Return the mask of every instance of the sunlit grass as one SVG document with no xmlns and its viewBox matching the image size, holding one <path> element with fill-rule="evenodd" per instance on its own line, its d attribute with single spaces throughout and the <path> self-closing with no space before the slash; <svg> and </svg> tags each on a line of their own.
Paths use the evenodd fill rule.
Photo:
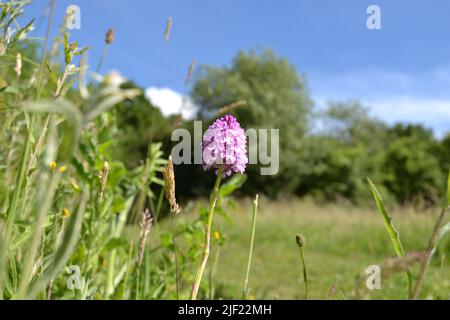
<svg viewBox="0 0 450 320">
<path fill-rule="evenodd" d="M 381 219 L 376 209 L 336 205 L 319 206 L 307 201 L 291 200 L 273 202 L 261 198 L 253 255 L 250 285 L 250 298 L 304 299 L 302 274 L 299 266 L 298 249 L 293 241 L 296 233 L 300 232 L 305 236 L 307 243 L 309 285 L 311 299 L 326 299 L 330 288 L 336 282 L 338 287 L 348 299 L 352 297 L 358 276 L 369 265 L 382 263 L 385 259 L 396 255 Z M 240 201 L 236 209 L 229 209 L 233 219 L 232 223 L 222 220 L 217 222 L 227 237 L 227 244 L 221 250 L 217 271 L 216 285 L 221 289 L 217 293 L 229 298 L 237 296 L 242 289 L 251 223 L 251 213 L 250 201 Z M 406 252 L 424 250 L 431 233 L 438 211 L 430 209 L 424 212 L 418 212 L 410 208 L 396 208 L 394 216 L 398 230 L 401 234 Z M 422 298 L 438 297 L 448 299 L 450 292 L 450 268 L 448 256 L 450 240 L 441 243 L 439 252 L 434 258 L 425 283 Z M 382 284 L 382 290 L 364 291 L 366 298 L 379 299 L 407 299 L 406 280 L 403 274 L 397 274 Z M 446 258 L 443 269 L 440 268 L 440 258 L 445 252 Z M 414 266 L 411 273 L 417 274 L 419 266 Z M 338 299 L 343 298 L 338 292 L 332 297 Z"/>
</svg>

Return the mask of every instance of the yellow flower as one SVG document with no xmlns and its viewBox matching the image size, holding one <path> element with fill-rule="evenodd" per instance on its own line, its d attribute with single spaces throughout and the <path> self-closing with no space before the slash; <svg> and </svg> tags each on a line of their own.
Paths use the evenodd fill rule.
<svg viewBox="0 0 450 320">
<path fill-rule="evenodd" d="M 64 208 L 62 213 L 62 217 L 65 219 L 69 217 L 71 213 L 70 212 L 67 208 Z"/>
<path fill-rule="evenodd" d="M 62 173 L 66 171 L 66 166 L 61 166 L 59 169 L 60 172 Z"/>
<path fill-rule="evenodd" d="M 51 170 L 55 169 L 57 167 L 57 163 L 55 161 L 51 161 L 53 162 L 50 162 L 49 167 Z"/>
<path fill-rule="evenodd" d="M 214 231 L 213 236 L 213 237 L 215 240 L 219 240 L 220 239 L 220 235 L 219 231 Z"/>
</svg>

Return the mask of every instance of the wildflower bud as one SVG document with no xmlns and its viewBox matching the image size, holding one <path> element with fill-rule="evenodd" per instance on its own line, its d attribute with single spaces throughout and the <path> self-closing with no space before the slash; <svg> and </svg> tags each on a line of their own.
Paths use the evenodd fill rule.
<svg viewBox="0 0 450 320">
<path fill-rule="evenodd" d="M 20 77 L 22 69 L 22 57 L 21 53 L 17 53 L 16 58 L 16 64 L 15 69 L 14 69 L 17 75 L 17 77 Z"/>
<path fill-rule="evenodd" d="M 70 215 L 71 214 L 69 210 L 66 208 L 64 208 L 62 213 L 62 217 L 65 219 L 67 219 Z"/>
<path fill-rule="evenodd" d="M 115 32 L 114 29 L 110 28 L 107 32 L 106 34 L 105 41 L 107 44 L 111 44 L 114 40 L 115 36 Z"/>
<path fill-rule="evenodd" d="M 70 42 L 69 49 L 72 53 L 73 52 L 76 51 L 78 47 L 78 43 L 76 42 L 72 42 L 71 44 Z"/>
<path fill-rule="evenodd" d="M 67 167 L 65 166 L 61 166 L 59 169 L 60 172 L 62 173 L 66 171 Z"/>
<path fill-rule="evenodd" d="M 296 235 L 296 240 L 297 244 L 299 247 L 303 247 L 305 244 L 305 240 L 303 236 L 301 235 Z"/>
<path fill-rule="evenodd" d="M 220 239 L 220 235 L 219 231 L 214 231 L 213 236 L 213 237 L 215 240 L 219 240 Z"/>
<path fill-rule="evenodd" d="M 169 156 L 168 163 L 165 168 L 163 172 L 164 179 L 165 183 L 165 194 L 168 201 L 170 205 L 171 212 L 174 214 L 179 214 L 180 210 L 180 209 L 177 203 L 175 193 L 175 179 L 174 175 L 173 162 L 171 156 Z"/>
<path fill-rule="evenodd" d="M 57 163 L 55 161 L 51 161 L 53 162 L 50 162 L 49 167 L 52 171 L 53 170 L 57 167 Z"/>
</svg>

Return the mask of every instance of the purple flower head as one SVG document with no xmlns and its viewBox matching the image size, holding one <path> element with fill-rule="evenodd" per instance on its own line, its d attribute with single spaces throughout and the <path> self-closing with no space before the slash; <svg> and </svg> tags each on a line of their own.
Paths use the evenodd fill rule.
<svg viewBox="0 0 450 320">
<path fill-rule="evenodd" d="M 244 173 L 248 160 L 246 146 L 246 135 L 240 125 L 234 117 L 230 115 L 225 116 L 216 120 L 205 132 L 203 136 L 202 148 L 203 156 L 203 169 L 208 170 L 214 168 L 217 175 L 220 165 L 223 165 L 223 170 L 224 176 L 230 176 L 233 172 L 240 173 Z"/>
</svg>

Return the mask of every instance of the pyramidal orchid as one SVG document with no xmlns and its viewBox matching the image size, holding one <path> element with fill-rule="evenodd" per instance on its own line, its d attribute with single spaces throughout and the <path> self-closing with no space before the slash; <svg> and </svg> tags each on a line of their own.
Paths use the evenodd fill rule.
<svg viewBox="0 0 450 320">
<path fill-rule="evenodd" d="M 236 119 L 232 115 L 227 115 L 217 120 L 204 132 L 202 146 L 202 163 L 204 170 L 214 169 L 217 176 L 213 191 L 210 197 L 210 202 L 206 228 L 204 251 L 200 267 L 196 274 L 195 280 L 191 290 L 190 299 L 195 300 L 197 296 L 200 285 L 210 252 L 211 231 L 212 221 L 220 185 L 222 178 L 229 176 L 233 173 L 244 173 L 248 161 L 246 143 L 247 141 L 245 133 Z"/>
</svg>

